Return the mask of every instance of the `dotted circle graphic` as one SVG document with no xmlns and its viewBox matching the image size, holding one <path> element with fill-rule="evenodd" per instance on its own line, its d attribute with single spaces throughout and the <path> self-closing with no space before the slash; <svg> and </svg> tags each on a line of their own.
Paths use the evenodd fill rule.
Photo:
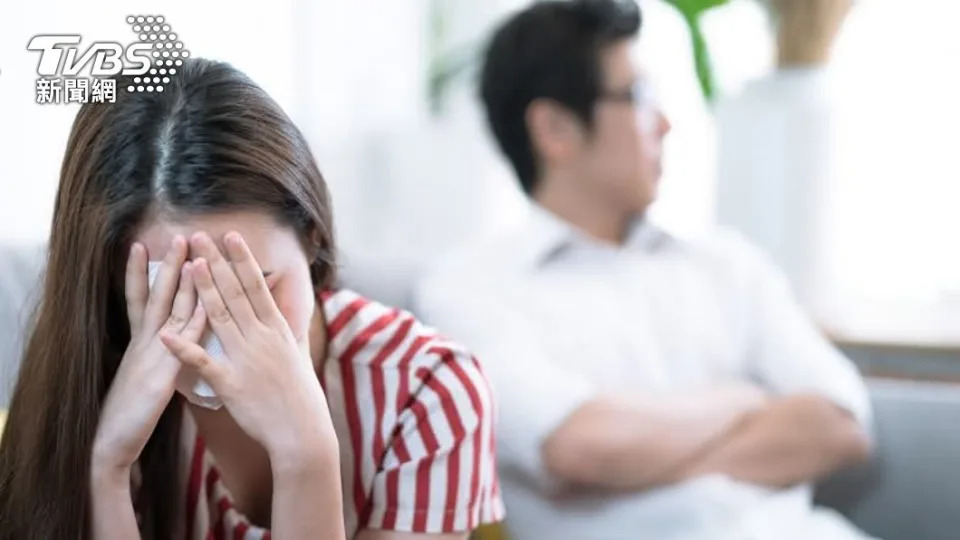
<svg viewBox="0 0 960 540">
<path fill-rule="evenodd" d="M 143 76 L 133 77 L 134 84 L 126 86 L 127 92 L 162 92 L 165 88 L 160 84 L 169 84 L 172 76 L 177 75 L 174 66 L 179 67 L 183 65 L 183 59 L 188 58 L 190 54 L 173 30 L 172 25 L 166 22 L 165 17 L 158 15 L 128 15 L 125 19 L 135 34 L 137 40 L 150 45 L 150 55 L 154 60 L 155 67 L 149 67 Z"/>
</svg>

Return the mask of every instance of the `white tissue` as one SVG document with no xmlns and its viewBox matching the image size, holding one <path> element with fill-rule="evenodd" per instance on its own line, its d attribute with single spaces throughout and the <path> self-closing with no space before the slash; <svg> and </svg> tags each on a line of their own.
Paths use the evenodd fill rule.
<svg viewBox="0 0 960 540">
<path fill-rule="evenodd" d="M 187 400 L 196 405 L 214 410 L 221 408 L 223 403 L 206 381 L 203 380 L 195 369 L 183 366 L 178 376 L 176 388 Z M 208 326 L 200 342 L 210 357 L 217 361 L 224 359 L 226 355 L 219 340 Z M 151 290 L 162 263 L 150 261 L 148 265 L 148 279 Z"/>
</svg>

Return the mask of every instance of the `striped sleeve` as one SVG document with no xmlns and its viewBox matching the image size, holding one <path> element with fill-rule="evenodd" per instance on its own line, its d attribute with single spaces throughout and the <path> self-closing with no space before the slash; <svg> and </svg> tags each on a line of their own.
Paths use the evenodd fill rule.
<svg viewBox="0 0 960 540">
<path fill-rule="evenodd" d="M 417 354 L 398 365 L 399 378 L 407 382 L 397 396 L 398 413 L 396 424 L 386 445 L 382 463 L 373 479 L 369 502 L 368 528 L 425 533 L 442 533 L 468 531 L 483 523 L 498 521 L 504 516 L 496 472 L 493 429 L 495 410 L 490 387 L 477 360 L 458 346 L 431 339 Z"/>
</svg>

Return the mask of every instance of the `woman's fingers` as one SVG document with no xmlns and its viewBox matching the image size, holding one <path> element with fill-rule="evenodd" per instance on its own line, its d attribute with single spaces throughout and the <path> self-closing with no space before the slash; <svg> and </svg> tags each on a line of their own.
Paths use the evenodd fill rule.
<svg viewBox="0 0 960 540">
<path fill-rule="evenodd" d="M 189 340 L 185 336 L 163 331 L 160 335 L 161 341 L 174 357 L 178 359 L 182 365 L 196 369 L 202 378 L 210 384 L 214 391 L 220 394 L 229 368 L 226 364 L 213 360 L 200 345 Z"/>
<path fill-rule="evenodd" d="M 179 285 L 170 314 L 165 325 L 165 330 L 175 332 L 179 332 L 183 329 L 190 319 L 195 310 L 194 309 L 197 304 L 196 293 L 191 273 L 191 262 L 187 261 L 182 265 L 179 280 Z"/>
<path fill-rule="evenodd" d="M 231 232 L 224 236 L 224 244 L 228 255 L 241 284 L 257 317 L 266 324 L 272 325 L 282 319 L 282 315 L 273 298 L 268 287 L 264 276 L 252 253 L 240 234 L 236 232 Z"/>
<path fill-rule="evenodd" d="M 197 302 L 192 315 L 184 328 L 180 331 L 180 335 L 184 338 L 194 343 L 198 343 L 203 336 L 206 326 L 206 314 L 201 304 Z"/>
<path fill-rule="evenodd" d="M 167 252 L 161 265 L 156 278 L 150 290 L 149 298 L 147 302 L 142 323 L 143 327 L 152 332 L 156 332 L 166 322 L 171 311 L 171 305 L 177 290 L 177 284 L 181 270 L 187 254 L 187 247 L 185 239 L 179 235 L 175 235 L 172 240 L 170 248 Z"/>
<path fill-rule="evenodd" d="M 191 272 L 198 292 L 199 298 L 206 312 L 212 328 L 223 344 L 228 356 L 241 350 L 243 345 L 243 335 L 215 284 L 207 261 L 203 258 L 198 258 L 193 261 Z"/>
<path fill-rule="evenodd" d="M 149 288 L 147 270 L 147 256 L 145 248 L 140 244 L 135 242 L 131 246 L 127 261 L 125 277 L 125 296 L 131 335 L 135 335 L 139 332 L 149 294 Z"/>
<path fill-rule="evenodd" d="M 250 327 L 257 322 L 257 317 L 243 287 L 228 260 L 223 256 L 210 236 L 204 231 L 191 236 L 191 246 L 199 256 L 207 261 L 212 280 L 222 299 L 224 304 L 236 322 L 241 331 Z M 212 309 L 207 305 L 209 315 L 213 315 Z"/>
</svg>

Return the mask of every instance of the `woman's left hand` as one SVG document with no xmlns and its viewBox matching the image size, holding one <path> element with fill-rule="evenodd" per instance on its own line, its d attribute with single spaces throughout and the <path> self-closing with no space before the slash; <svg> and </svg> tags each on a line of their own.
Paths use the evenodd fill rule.
<svg viewBox="0 0 960 540">
<path fill-rule="evenodd" d="M 183 364 L 196 368 L 221 399 L 239 426 L 266 449 L 273 463 L 316 457 L 317 451 L 336 456 L 337 442 L 326 399 L 306 348 L 298 343 L 273 298 L 260 268 L 239 233 L 231 232 L 222 239 L 229 259 L 223 256 L 209 235 L 197 232 L 189 241 L 198 256 L 193 261 L 194 282 L 211 327 L 223 345 L 227 358 L 222 361 L 212 359 L 202 347 L 171 333 L 160 336 L 165 345 Z"/>
</svg>

